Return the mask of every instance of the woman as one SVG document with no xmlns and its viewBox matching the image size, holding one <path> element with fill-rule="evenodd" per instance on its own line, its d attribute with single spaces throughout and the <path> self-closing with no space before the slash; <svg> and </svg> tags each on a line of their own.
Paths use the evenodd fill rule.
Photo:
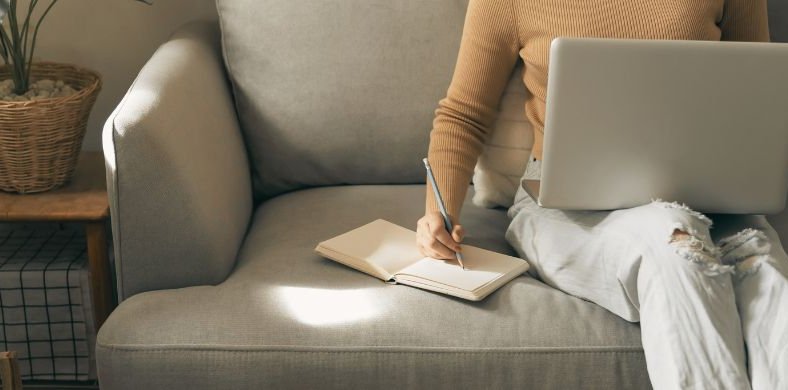
<svg viewBox="0 0 788 390">
<path fill-rule="evenodd" d="M 639 321 L 649 375 L 654 388 L 754 389 L 788 389 L 788 259 L 775 233 L 762 216 L 707 216 L 675 203 L 658 201 L 638 207 L 613 211 L 585 212 L 542 209 L 520 188 L 507 214 L 511 220 L 505 238 L 532 266 L 531 271 L 547 284 L 600 305 L 630 322 Z M 451 235 L 445 231 L 432 191 L 426 191 L 426 213 L 417 223 L 417 243 L 423 255 L 443 259 L 453 258 L 464 233 L 458 219 L 473 169 L 497 112 L 498 102 L 519 55 L 524 61 L 524 82 L 532 96 L 525 106 L 526 115 L 535 130 L 535 144 L 524 177 L 538 178 L 542 151 L 549 44 L 555 36 L 572 36 L 667 39 L 769 41 L 765 0 L 563 0 L 470 0 L 454 75 L 446 97 L 439 102 L 431 134 L 428 156 L 454 225 Z"/>
</svg>

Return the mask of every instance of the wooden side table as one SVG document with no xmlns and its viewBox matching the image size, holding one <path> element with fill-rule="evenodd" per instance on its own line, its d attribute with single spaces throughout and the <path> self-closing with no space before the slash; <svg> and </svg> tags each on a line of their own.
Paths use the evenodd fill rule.
<svg viewBox="0 0 788 390">
<path fill-rule="evenodd" d="M 93 306 L 96 330 L 102 325 L 115 305 L 111 283 L 107 238 L 107 223 L 109 216 L 109 206 L 107 193 L 104 160 L 101 152 L 82 152 L 72 180 L 61 188 L 46 192 L 22 195 L 0 192 L 0 221 L 31 222 L 43 221 L 56 222 L 80 222 L 85 224 L 87 249 Z"/>
</svg>

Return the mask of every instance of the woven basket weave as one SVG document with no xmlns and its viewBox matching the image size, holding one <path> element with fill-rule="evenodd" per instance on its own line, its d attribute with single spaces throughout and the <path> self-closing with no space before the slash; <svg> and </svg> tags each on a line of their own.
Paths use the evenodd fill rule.
<svg viewBox="0 0 788 390">
<path fill-rule="evenodd" d="M 101 77 L 93 71 L 66 64 L 41 62 L 33 64 L 31 71 L 31 83 L 41 79 L 61 80 L 78 91 L 70 96 L 24 101 L 0 101 L 0 190 L 21 193 L 30 193 L 50 190 L 61 186 L 70 180 L 77 162 L 91 109 L 101 88 Z M 11 78 L 10 69 L 6 67 L 0 67 L 0 81 Z"/>
</svg>

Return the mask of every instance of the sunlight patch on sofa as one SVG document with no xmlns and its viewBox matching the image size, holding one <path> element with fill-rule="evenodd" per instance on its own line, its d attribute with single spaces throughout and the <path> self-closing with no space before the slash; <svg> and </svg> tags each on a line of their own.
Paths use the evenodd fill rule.
<svg viewBox="0 0 788 390">
<path fill-rule="evenodd" d="M 379 306 L 374 304 L 373 300 L 369 293 L 363 289 L 340 290 L 300 287 L 294 287 L 284 286 L 277 289 L 276 294 L 283 305 L 301 323 L 317 326 L 325 326 L 360 321 L 373 317 L 379 313 Z"/>
</svg>

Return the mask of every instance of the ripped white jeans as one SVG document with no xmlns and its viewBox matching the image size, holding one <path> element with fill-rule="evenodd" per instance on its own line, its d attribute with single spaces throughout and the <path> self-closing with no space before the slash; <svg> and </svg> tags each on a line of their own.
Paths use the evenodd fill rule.
<svg viewBox="0 0 788 390">
<path fill-rule="evenodd" d="M 630 322 L 640 321 L 641 335 L 650 380 L 655 389 L 788 389 L 788 258 L 775 231 L 762 215 L 704 215 L 677 203 L 655 200 L 643 206 L 611 211 L 566 211 L 541 208 L 520 188 L 508 212 L 511 222 L 506 232 L 506 239 L 531 266 L 529 273 L 553 287 L 575 296 L 595 303 Z M 524 177 L 539 179 L 538 163 L 529 164 Z M 676 230 L 690 234 L 680 241 L 673 236 Z"/>
</svg>

